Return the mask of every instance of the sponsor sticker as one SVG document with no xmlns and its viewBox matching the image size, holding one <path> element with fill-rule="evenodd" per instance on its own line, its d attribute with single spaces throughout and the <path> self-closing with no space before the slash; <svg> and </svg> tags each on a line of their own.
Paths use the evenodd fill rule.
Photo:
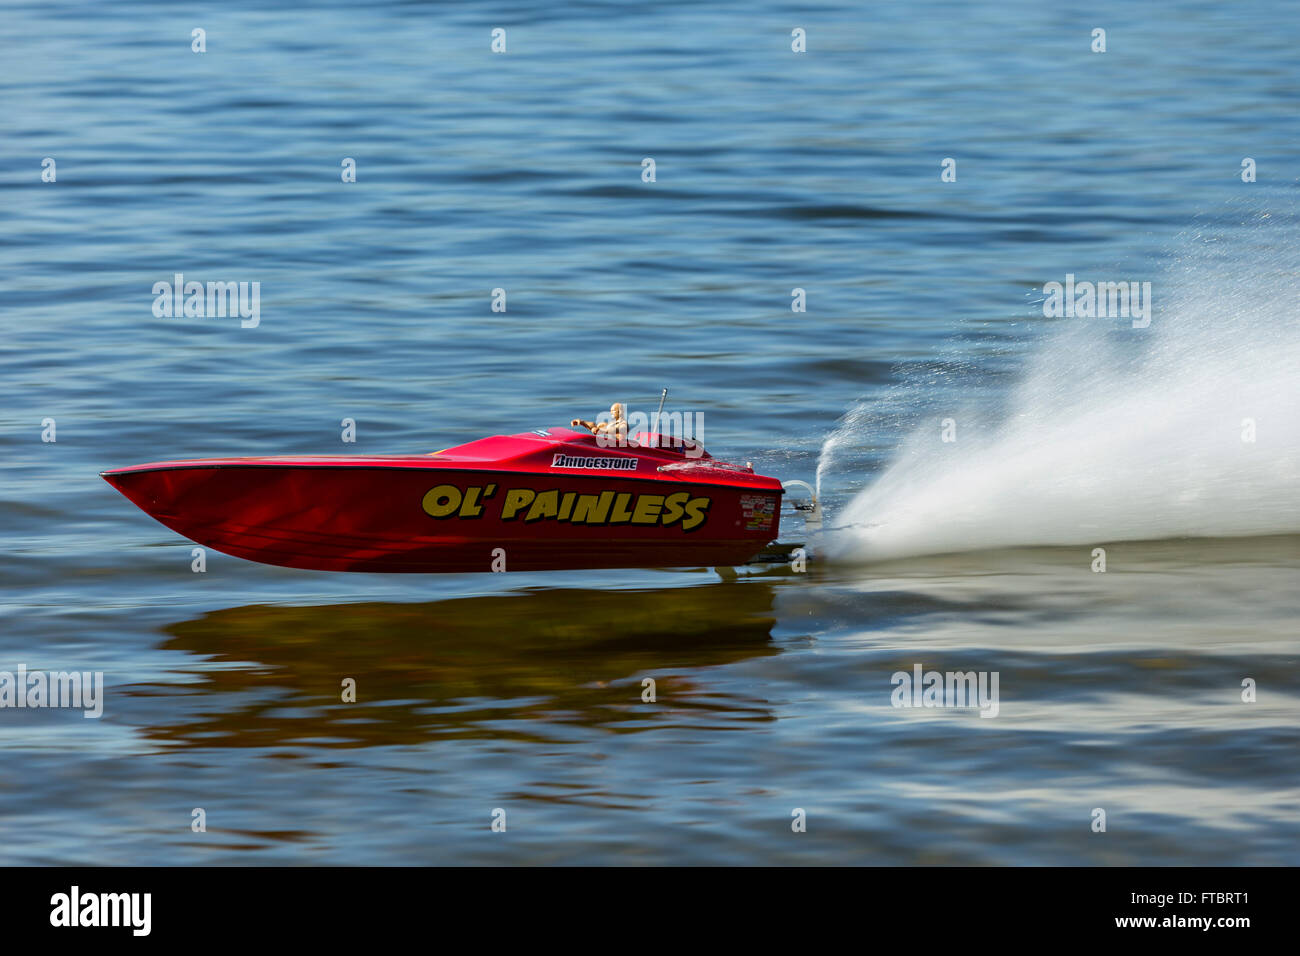
<svg viewBox="0 0 1300 956">
<path fill-rule="evenodd" d="M 741 511 L 745 522 L 745 529 L 751 531 L 759 531 L 770 530 L 773 524 L 776 512 L 776 496 L 761 494 L 742 494 L 740 498 Z"/>
<path fill-rule="evenodd" d="M 638 464 L 638 459 L 630 457 L 594 456 L 576 456 L 560 453 L 556 453 L 553 458 L 552 468 L 568 468 L 592 470 L 635 471 Z"/>
</svg>

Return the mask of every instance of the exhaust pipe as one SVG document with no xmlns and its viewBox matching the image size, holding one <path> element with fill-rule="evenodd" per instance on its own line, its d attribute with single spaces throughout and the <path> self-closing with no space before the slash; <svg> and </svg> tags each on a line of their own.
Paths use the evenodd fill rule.
<svg viewBox="0 0 1300 956">
<path fill-rule="evenodd" d="M 782 487 L 788 492 L 799 488 L 808 494 L 808 501 L 791 501 L 794 509 L 803 513 L 805 528 L 809 536 L 820 533 L 822 526 L 822 515 L 819 501 L 813 488 L 809 483 L 801 480 L 790 480 L 782 483 Z"/>
</svg>

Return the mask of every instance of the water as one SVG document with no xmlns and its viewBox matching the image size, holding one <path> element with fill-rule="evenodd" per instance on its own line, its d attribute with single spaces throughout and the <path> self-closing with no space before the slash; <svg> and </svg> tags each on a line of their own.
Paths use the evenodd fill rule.
<svg viewBox="0 0 1300 956">
<path fill-rule="evenodd" d="M 10 5 L 1 21 L 0 204 L 0 670 L 103 670 L 108 689 L 101 720 L 62 710 L 0 709 L 0 824 L 4 863 L 1297 863 L 1297 613 L 1294 60 L 1300 21 L 1263 4 L 1184 3 L 1156 12 L 1105 2 L 1085 19 L 1027 4 L 922 3 L 864 14 L 854 4 L 613 7 L 234 4 L 197 16 L 154 3 Z M 190 455 L 422 451 L 596 413 L 615 399 L 650 412 L 667 384 L 672 407 L 704 413 L 709 451 L 781 477 L 820 481 L 829 535 L 803 575 L 778 565 L 725 581 L 709 569 L 424 577 L 319 574 L 264 567 L 209 553 L 206 574 L 191 573 L 191 546 L 141 514 L 96 476 L 103 468 Z M 1153 281 L 1152 324 L 1042 318 L 1042 285 L 1065 278 Z M 999 671 L 1000 713 L 891 707 L 892 674 L 923 669 Z M 261 282 L 261 320 L 154 317 L 152 286 L 179 272 L 198 280 Z M 808 54 L 788 52 L 792 27 L 808 30 Z M 1092 27 L 1108 28 L 1108 53 L 1089 52 Z M 935 441 L 943 417 L 957 421 L 958 442 Z M 507 28 L 507 55 L 488 50 L 495 26 Z M 1258 161 L 1259 182 L 1240 182 L 1244 156 Z M 339 703 L 344 678 L 357 680 L 358 703 Z M 958 182 L 940 183 L 940 160 L 952 156 Z M 357 183 L 339 181 L 343 157 L 356 159 Z M 790 312 L 792 288 L 806 290 L 808 312 Z M 190 52 L 193 28 L 207 30 L 207 53 Z M 357 444 L 341 444 L 342 419 L 357 422 Z M 57 183 L 39 181 L 44 157 L 56 159 Z M 792 809 L 807 811 L 807 833 L 791 833 Z M 656 183 L 641 182 L 642 158 L 656 159 Z"/>
<path fill-rule="evenodd" d="M 828 548 L 836 557 L 879 558 L 1038 544 L 1082 544 L 1101 541 L 1300 533 L 1300 349 L 1300 271 L 1290 226 L 1277 226 L 1265 214 L 1247 226 L 1250 240 L 1265 241 L 1266 254 L 1221 235 L 1185 236 L 1177 267 L 1160 272 L 1156 281 L 1170 299 L 1158 323 L 1148 326 L 1149 317 L 1130 318 L 1128 328 L 1086 319 L 1067 320 L 1027 359 L 1024 375 L 997 409 L 957 405 L 919 425 L 901 444 L 889 468 L 847 506 Z M 828 438 L 819 462 L 820 477 L 855 439 L 869 434 L 875 406 L 864 402 Z M 901 403 L 908 413 L 924 408 L 929 382 L 915 384 L 915 401 Z"/>
</svg>

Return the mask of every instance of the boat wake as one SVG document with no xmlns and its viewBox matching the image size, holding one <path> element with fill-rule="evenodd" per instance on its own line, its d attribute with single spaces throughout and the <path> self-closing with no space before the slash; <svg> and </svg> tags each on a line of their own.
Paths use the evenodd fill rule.
<svg viewBox="0 0 1300 956">
<path fill-rule="evenodd" d="M 1156 310 L 1147 328 L 1133 328 L 1129 319 L 1067 318 L 1038 348 L 1001 409 L 992 414 L 978 406 L 941 408 L 930 398 L 911 402 L 912 430 L 879 478 L 828 520 L 827 554 L 843 560 L 873 560 L 1001 547 L 1094 544 L 1124 540 L 1300 533 L 1300 255 L 1291 232 L 1259 214 L 1248 228 L 1224 238 L 1198 235 L 1189 240 L 1190 249 L 1153 283 Z M 858 406 L 826 441 L 818 468 L 818 485 L 850 447 L 861 447 L 880 424 L 872 407 Z M 919 397 L 924 385 L 903 391 Z"/>
</svg>

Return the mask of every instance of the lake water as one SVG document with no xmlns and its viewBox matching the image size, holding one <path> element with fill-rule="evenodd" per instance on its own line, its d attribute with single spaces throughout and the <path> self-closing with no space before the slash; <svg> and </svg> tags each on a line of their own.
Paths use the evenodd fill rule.
<svg viewBox="0 0 1300 956">
<path fill-rule="evenodd" d="M 560 6 L 526 2 L 483 6 L 230 3 L 196 14 L 165 3 L 10 4 L 0 22 L 0 531 L 0 671 L 103 671 L 103 717 L 56 709 L 0 709 L 0 862 L 77 864 L 755 863 L 1218 864 L 1300 863 L 1300 436 L 1296 158 L 1300 16 L 1267 3 L 1098 4 L 1086 17 L 1039 4 L 688 4 Z M 650 412 L 667 385 L 670 409 L 702 413 L 708 450 L 781 478 L 820 479 L 828 526 L 803 573 L 778 563 L 724 577 L 712 569 L 392 576 L 295 572 L 208 553 L 205 573 L 191 571 L 191 544 L 145 516 L 97 476 L 102 469 L 161 459 L 245 455 L 417 452 L 594 415 L 616 399 Z M 257 326 L 228 317 L 155 316 L 153 286 L 181 272 L 189 280 L 261 283 Z M 1046 282 L 1151 281 L 1151 320 L 1043 316 Z M 997 709 L 894 707 L 896 673 L 996 673 Z M 785 539 L 803 540 L 800 518 L 786 514 Z M 340 702 L 342 679 L 357 681 L 357 703 Z"/>
</svg>

